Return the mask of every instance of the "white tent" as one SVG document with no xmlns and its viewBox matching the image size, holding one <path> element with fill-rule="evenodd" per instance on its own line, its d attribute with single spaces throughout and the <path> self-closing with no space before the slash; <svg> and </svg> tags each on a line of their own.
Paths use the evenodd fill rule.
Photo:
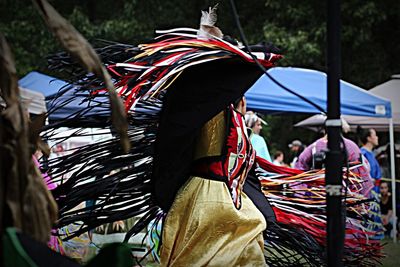
<svg viewBox="0 0 400 267">
<path fill-rule="evenodd" d="M 380 96 L 387 99 L 391 101 L 392 115 L 394 125 L 395 124 L 400 124 L 400 74 L 395 74 L 397 75 L 392 75 L 391 80 L 388 81 L 379 85 L 378 85 L 368 91 L 375 95 Z"/>
<path fill-rule="evenodd" d="M 361 116 L 343 115 L 341 116 L 350 126 L 352 131 L 355 131 L 358 125 L 362 126 L 364 128 L 373 128 L 379 132 L 388 132 L 390 127 L 390 118 L 376 118 Z M 300 127 L 309 129 L 314 131 L 318 131 L 324 124 L 326 119 L 326 115 L 316 114 L 306 119 L 301 121 L 294 125 L 296 127 Z M 400 132 L 400 121 L 398 122 L 393 122 L 393 126 L 395 131 Z"/>
<path fill-rule="evenodd" d="M 43 94 L 39 92 L 22 88 L 20 86 L 20 95 L 22 103 L 27 106 L 28 110 L 29 113 L 37 115 L 43 113 L 47 112 L 45 100 L 45 98 Z M 5 106 L 4 100 L 0 97 L 0 105 Z"/>
</svg>

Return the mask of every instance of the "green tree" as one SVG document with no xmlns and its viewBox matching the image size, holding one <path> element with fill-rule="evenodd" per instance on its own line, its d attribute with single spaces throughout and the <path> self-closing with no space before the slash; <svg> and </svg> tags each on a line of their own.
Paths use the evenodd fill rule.
<svg viewBox="0 0 400 267">
<path fill-rule="evenodd" d="M 391 74 L 400 72 L 399 60 L 400 42 L 400 18 L 399 14 L 400 2 L 390 0 L 381 2 L 370 0 L 365 1 L 359 0 L 343 1 L 341 6 L 342 30 L 341 40 L 342 44 L 342 75 L 343 79 L 367 88 L 389 79 Z M 265 3 L 268 8 L 268 18 L 264 24 L 264 36 L 275 43 L 283 49 L 285 57 L 281 64 L 293 66 L 298 66 L 326 70 L 326 9 L 326 1 L 292 1 L 288 0 L 276 1 L 270 0 Z"/>
<path fill-rule="evenodd" d="M 137 44 L 153 37 L 155 29 L 163 29 L 175 27 L 187 27 L 198 28 L 201 10 L 220 2 L 218 13 L 218 25 L 224 33 L 238 38 L 239 34 L 233 18 L 228 0 L 213 1 L 205 0 L 177 1 L 151 0 L 144 1 L 134 0 L 50 0 L 49 2 L 87 38 L 93 42 L 97 39 L 105 39 L 120 42 Z M 342 2 L 342 76 L 344 80 L 368 88 L 387 80 L 391 74 L 400 73 L 400 14 L 400 0 L 348 0 Z M 310 0 L 297 1 L 285 0 L 236 1 L 241 22 L 249 42 L 254 43 L 265 40 L 273 42 L 282 49 L 285 57 L 277 65 L 303 67 L 326 71 L 326 1 Z M 1 0 L 0 5 L 0 31 L 4 33 L 12 47 L 16 60 L 18 74 L 22 76 L 35 69 L 48 74 L 46 56 L 61 49 L 56 41 L 48 32 L 30 0 Z M 287 144 L 292 140 L 301 136 L 302 141 L 309 142 L 316 136 L 312 133 L 296 129 L 292 131 L 292 125 L 305 116 L 267 116 L 270 125 L 262 131 L 272 149 L 287 149 Z"/>
<path fill-rule="evenodd" d="M 154 0 L 143 1 L 131 0 L 84 0 L 53 0 L 49 2 L 80 31 L 90 40 L 101 39 L 108 39 L 121 42 L 138 43 L 154 36 L 154 30 L 175 27 L 198 27 L 200 10 L 216 3 L 216 1 L 199 0 L 185 1 L 172 0 L 168 1 Z M 389 78 L 391 74 L 399 72 L 400 48 L 400 20 L 399 16 L 400 2 L 396 0 L 377 1 L 373 0 L 350 0 L 342 3 L 342 71 L 344 79 L 368 88 Z M 265 39 L 273 42 L 283 49 L 285 57 L 279 64 L 312 68 L 326 70 L 325 52 L 326 48 L 326 1 L 307 0 L 303 1 L 278 0 L 254 0 L 250 1 L 236 1 L 244 30 L 250 42 L 257 42 Z M 5 33 L 14 50 L 20 76 L 33 69 L 45 70 L 45 57 L 51 52 L 59 50 L 58 44 L 47 31 L 37 13 L 29 0 L 1 0 L 0 5 L 0 30 Z M 228 0 L 221 0 L 219 8 L 219 17 L 218 24 L 224 33 L 239 37 L 231 12 Z"/>
</svg>

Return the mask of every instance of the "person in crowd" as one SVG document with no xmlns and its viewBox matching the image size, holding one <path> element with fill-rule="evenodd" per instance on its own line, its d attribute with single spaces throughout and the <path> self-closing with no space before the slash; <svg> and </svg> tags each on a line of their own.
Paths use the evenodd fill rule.
<svg viewBox="0 0 400 267">
<path fill-rule="evenodd" d="M 259 135 L 262 128 L 262 124 L 266 125 L 266 122 L 259 117 L 254 112 L 250 111 L 249 111 L 245 113 L 245 118 L 246 126 L 251 129 L 252 133 L 250 136 L 250 139 L 253 147 L 256 151 L 258 156 L 267 160 L 272 163 L 272 160 L 266 143 L 263 137 Z"/>
<path fill-rule="evenodd" d="M 367 198 L 374 199 L 374 201 L 370 202 L 369 213 L 370 219 L 375 223 L 368 224 L 365 228 L 372 232 L 376 232 L 373 238 L 378 240 L 383 238 L 383 230 L 380 213 L 379 201 L 379 197 L 373 189 L 374 185 L 369 173 L 368 170 L 368 163 L 366 159 L 362 157 L 361 151 L 357 144 L 351 140 L 343 137 L 343 142 L 345 149 L 347 164 L 343 161 L 343 166 L 352 163 L 358 164 L 358 167 L 352 169 L 352 173 L 357 173 L 363 179 L 362 187 L 356 189 Z M 328 143 L 327 134 L 307 147 L 299 157 L 299 158 L 295 165 L 296 169 L 306 170 L 315 169 L 320 169 L 325 167 L 325 155 Z M 345 120 L 342 119 L 342 130 L 345 134 L 350 131 L 350 127 Z"/>
<path fill-rule="evenodd" d="M 40 171 L 43 178 L 43 180 L 49 190 L 51 190 L 55 189 L 57 185 L 53 182 L 52 182 L 50 177 L 46 171 L 43 171 L 41 162 L 39 162 L 39 159 L 41 159 L 43 155 L 43 152 L 39 149 L 38 148 L 32 156 L 32 159 L 35 165 Z"/>
<path fill-rule="evenodd" d="M 277 165 L 278 166 L 285 166 L 284 161 L 284 154 L 283 152 L 278 150 L 279 151 L 276 151 L 274 155 L 274 159 L 273 164 Z"/>
<path fill-rule="evenodd" d="M 382 181 L 380 185 L 380 194 L 381 192 L 380 202 L 381 214 L 383 226 L 385 227 L 385 235 L 390 236 L 390 233 L 393 228 L 392 222 L 393 220 L 393 211 L 392 198 L 391 193 L 389 189 L 389 185 L 387 181 Z"/>
<path fill-rule="evenodd" d="M 325 153 L 327 149 L 328 142 L 327 133 L 321 138 L 320 138 L 310 145 L 304 149 L 304 150 L 300 155 L 295 165 L 296 169 L 306 170 L 322 168 L 323 166 L 323 162 L 325 158 Z M 347 138 L 343 138 L 345 144 L 347 155 L 347 161 L 352 162 L 359 161 L 361 153 L 356 143 Z M 342 129 L 345 134 L 350 130 L 350 126 L 342 118 Z"/>
<path fill-rule="evenodd" d="M 359 127 L 358 126 L 357 131 L 359 135 L 361 143 L 362 143 L 361 152 L 363 155 L 367 160 L 369 164 L 369 170 L 371 178 L 375 179 L 375 185 L 374 189 L 378 194 L 379 192 L 379 184 L 381 177 L 381 170 L 379 164 L 374 155 L 373 150 L 379 144 L 379 140 L 375 130 L 371 128 L 369 129 L 363 129 Z"/>
<path fill-rule="evenodd" d="M 287 146 L 289 147 L 291 152 L 293 156 L 293 158 L 290 163 L 290 167 L 294 168 L 300 154 L 303 152 L 305 147 L 304 146 L 300 140 L 294 140 Z"/>
</svg>

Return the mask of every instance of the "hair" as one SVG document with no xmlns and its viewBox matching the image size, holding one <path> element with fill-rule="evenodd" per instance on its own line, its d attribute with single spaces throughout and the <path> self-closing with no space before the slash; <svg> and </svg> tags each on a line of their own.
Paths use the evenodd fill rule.
<svg viewBox="0 0 400 267">
<path fill-rule="evenodd" d="M 283 152 L 279 150 L 277 150 L 274 154 L 274 159 L 278 158 L 280 155 L 283 155 Z"/>
<path fill-rule="evenodd" d="M 256 124 L 259 119 L 259 117 L 252 111 L 247 111 L 245 115 L 245 122 L 247 127 L 249 128 L 253 128 Z"/>
<path fill-rule="evenodd" d="M 245 95 L 241 95 L 240 97 L 236 99 L 233 103 L 234 107 L 237 108 L 242 100 L 244 96 Z"/>
<path fill-rule="evenodd" d="M 358 126 L 357 129 L 357 134 L 359 139 L 364 146 L 368 141 L 368 137 L 372 136 L 371 135 L 371 129 L 363 129 L 362 127 Z"/>
</svg>

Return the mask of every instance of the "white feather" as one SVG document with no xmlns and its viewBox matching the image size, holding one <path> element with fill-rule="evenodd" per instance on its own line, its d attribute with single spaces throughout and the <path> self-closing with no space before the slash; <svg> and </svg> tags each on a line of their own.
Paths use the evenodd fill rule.
<svg viewBox="0 0 400 267">
<path fill-rule="evenodd" d="M 217 20 L 217 15 L 216 10 L 217 12 L 218 2 L 213 8 L 209 7 L 209 11 L 201 11 L 202 13 L 201 22 L 200 20 L 200 25 L 210 26 L 214 26 Z"/>
<path fill-rule="evenodd" d="M 217 11 L 218 4 L 217 4 L 212 8 L 210 7 L 208 12 L 206 11 L 200 11 L 202 12 L 202 16 L 200 22 L 200 27 L 198 31 L 197 36 L 199 39 L 208 39 L 216 37 L 220 38 L 224 37 L 222 32 L 218 27 L 214 26 L 217 20 L 217 15 L 216 11 Z"/>
</svg>

